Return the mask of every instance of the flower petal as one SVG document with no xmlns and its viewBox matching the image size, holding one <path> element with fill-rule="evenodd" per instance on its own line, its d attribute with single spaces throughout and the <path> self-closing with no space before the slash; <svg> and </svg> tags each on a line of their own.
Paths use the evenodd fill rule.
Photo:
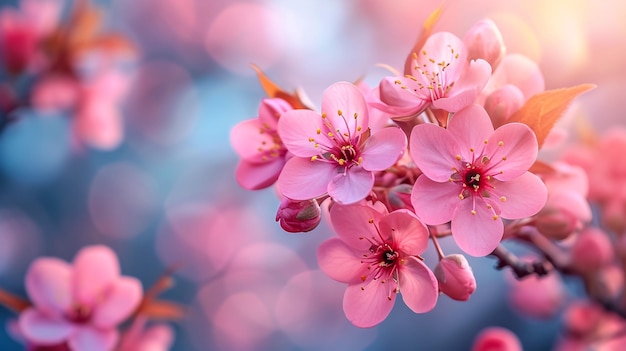
<svg viewBox="0 0 626 351">
<path fill-rule="evenodd" d="M 265 188 L 275 183 L 285 163 L 284 158 L 274 158 L 271 162 L 261 163 L 253 163 L 242 160 L 239 163 L 236 168 L 235 175 L 236 179 L 240 186 L 248 190 L 257 190 Z"/>
<path fill-rule="evenodd" d="M 104 351 L 109 351 L 113 349 L 119 338 L 119 332 L 115 329 L 104 329 L 106 330 L 92 328 L 87 326 L 82 327 L 77 329 L 75 333 L 69 338 L 68 343 L 70 349 L 75 350 Z"/>
<path fill-rule="evenodd" d="M 473 158 L 473 153 L 469 150 L 473 148 L 477 154 L 485 147 L 484 141 L 488 139 L 494 132 L 493 126 L 488 114 L 481 106 L 473 104 L 467 107 L 453 115 L 448 125 L 448 130 L 459 143 L 463 147 L 458 151 L 464 160 L 470 162 Z"/>
<path fill-rule="evenodd" d="M 284 113 L 278 121 L 278 133 L 283 143 L 292 154 L 301 157 L 310 157 L 320 154 L 320 149 L 315 147 L 316 141 L 321 144 L 329 142 L 325 132 L 321 132 L 328 130 L 323 126 L 321 116 L 316 112 L 309 110 L 300 109 L 298 110 L 291 110 Z M 320 134 L 316 133 L 319 128 Z"/>
<path fill-rule="evenodd" d="M 530 128 L 524 124 L 520 123 L 508 123 L 498 128 L 489 139 L 489 142 L 485 150 L 485 155 L 491 157 L 492 164 L 490 168 L 494 178 L 504 181 L 510 180 L 518 177 L 528 170 L 536 160 L 538 152 L 538 145 L 536 136 Z"/>
<path fill-rule="evenodd" d="M 418 217 L 427 224 L 432 225 L 436 225 L 446 223 L 451 220 L 454 212 L 456 208 L 460 203 L 459 195 L 461 191 L 460 186 L 451 182 L 435 182 L 424 176 L 419 176 L 413 188 L 411 196 L 411 202 Z"/>
<path fill-rule="evenodd" d="M 332 238 L 320 244 L 317 254 L 319 267 L 323 272 L 333 279 L 345 283 L 354 283 L 359 281 L 361 276 L 367 272 L 367 265 L 362 263 L 361 259 L 353 249 L 349 247 L 340 238 Z"/>
<path fill-rule="evenodd" d="M 29 308 L 21 313 L 18 321 L 20 330 L 28 341 L 39 344 L 47 345 L 60 343 L 67 339 L 74 331 L 74 326 L 63 318 L 52 318 L 33 308 Z"/>
<path fill-rule="evenodd" d="M 278 121 L 281 114 L 285 112 L 294 109 L 286 101 L 280 98 L 265 98 L 259 106 L 258 119 L 261 123 L 267 126 L 273 130 L 276 130 Z"/>
<path fill-rule="evenodd" d="M 407 145 L 406 137 L 402 131 L 396 127 L 389 127 L 380 130 L 369 138 L 365 144 L 361 155 L 363 159 L 361 166 L 365 169 L 371 171 L 382 171 L 394 165 L 401 157 Z"/>
<path fill-rule="evenodd" d="M 232 128 L 230 134 L 230 141 L 236 153 L 244 160 L 256 163 L 264 163 L 264 158 L 269 158 L 271 153 L 276 151 L 272 148 L 275 143 L 272 134 L 266 131 L 261 122 L 257 119 L 251 119 L 239 123 Z"/>
<path fill-rule="evenodd" d="M 73 261 L 74 268 L 73 285 L 74 298 L 78 303 L 90 306 L 94 306 L 108 289 L 116 282 L 120 275 L 120 269 L 118 260 L 116 254 L 109 248 L 105 246 L 99 245 L 86 247 L 79 251 Z"/>
<path fill-rule="evenodd" d="M 25 286 L 29 297 L 35 307 L 49 316 L 56 315 L 60 316 L 71 307 L 72 301 L 71 286 L 72 268 L 68 263 L 56 258 L 43 257 L 35 260 L 29 268 L 25 278 Z"/>
<path fill-rule="evenodd" d="M 364 286 L 360 284 L 349 285 L 344 293 L 343 306 L 344 312 L 348 320 L 356 326 L 364 328 L 372 327 L 382 322 L 388 316 L 392 309 L 397 295 L 394 291 L 397 286 L 393 280 L 385 281 L 383 284 L 381 280 L 372 280 Z"/>
<path fill-rule="evenodd" d="M 93 324 L 99 328 L 106 329 L 115 327 L 129 316 L 138 306 L 141 301 L 142 295 L 142 286 L 139 280 L 131 277 L 120 277 L 111 290 L 95 308 L 93 313 L 92 320 Z"/>
<path fill-rule="evenodd" d="M 417 77 L 422 73 L 416 71 L 417 66 L 422 71 L 426 73 L 425 79 L 430 80 L 432 76 L 438 74 L 445 77 L 447 84 L 455 82 L 465 71 L 468 64 L 467 57 L 467 51 L 462 40 L 455 35 L 449 32 L 437 32 L 429 36 L 423 46 L 421 51 L 417 56 L 416 66 L 412 68 L 413 75 Z M 442 62 L 447 63 L 442 66 Z"/>
<path fill-rule="evenodd" d="M 422 112 L 430 102 L 430 100 L 421 99 L 408 88 L 414 84 L 414 82 L 407 78 L 401 77 L 384 77 L 379 84 L 380 100 L 384 105 L 373 103 L 373 106 L 389 114 L 393 117 L 406 116 L 414 115 Z M 403 90 L 402 86 L 408 87 Z"/>
<path fill-rule="evenodd" d="M 384 215 L 371 207 L 362 205 L 346 205 L 334 204 L 330 210 L 330 219 L 334 230 L 345 243 L 350 247 L 358 251 L 367 252 L 371 244 L 368 240 L 360 239 L 366 237 L 373 237 L 378 238 L 378 234 L 376 227 L 379 221 Z"/>
<path fill-rule="evenodd" d="M 369 195 L 374 183 L 375 178 L 373 173 L 358 166 L 357 167 L 353 167 L 346 171 L 346 173 L 337 175 L 332 179 L 328 186 L 328 194 L 337 202 L 343 204 L 348 204 L 355 203 L 363 199 Z"/>
<path fill-rule="evenodd" d="M 429 234 L 426 227 L 415 215 L 408 211 L 404 210 L 399 210 L 391 213 L 381 219 L 379 225 L 380 233 L 390 233 L 396 248 L 405 255 L 419 255 L 427 249 Z"/>
<path fill-rule="evenodd" d="M 494 220 L 494 215 L 485 202 L 477 198 L 473 207 L 472 198 L 463 199 L 453 215 L 451 226 L 452 235 L 459 248 L 470 255 L 479 257 L 488 255 L 497 247 L 502 238 L 504 230 L 502 220 L 498 217 Z M 473 208 L 476 214 L 472 214 Z"/>
<path fill-rule="evenodd" d="M 322 161 L 312 161 L 306 158 L 293 157 L 285 164 L 281 173 L 278 178 L 278 186 L 283 195 L 294 200 L 308 200 L 325 194 L 328 190 L 328 185 L 337 174 L 336 166 Z"/>
<path fill-rule="evenodd" d="M 456 81 L 454 86 L 446 95 L 446 97 L 433 101 L 433 106 L 447 111 L 454 112 L 458 111 L 474 103 L 491 76 L 491 66 L 484 60 L 478 59 L 470 62 L 462 76 Z"/>
<path fill-rule="evenodd" d="M 404 263 L 400 267 L 399 272 L 399 280 L 400 292 L 404 302 L 410 309 L 416 313 L 423 313 L 432 310 L 435 306 L 438 299 L 438 283 L 434 274 L 422 261 L 414 257 L 406 257 Z"/>
<path fill-rule="evenodd" d="M 452 168 L 458 165 L 459 161 L 455 158 L 461 148 L 453 136 L 445 129 L 432 124 L 422 124 L 414 127 L 411 133 L 410 140 L 410 154 L 417 167 L 429 178 L 435 181 L 443 182 L 448 180 L 453 172 Z"/>
<path fill-rule="evenodd" d="M 322 115 L 326 115 L 327 121 L 331 124 L 332 128 L 331 132 L 336 133 L 345 134 L 346 133 L 354 138 L 357 135 L 361 133 L 357 131 L 365 131 L 369 126 L 369 113 L 367 104 L 364 96 L 358 88 L 354 84 L 346 82 L 337 82 L 326 89 L 323 94 L 321 107 Z"/>
<path fill-rule="evenodd" d="M 542 209 L 547 200 L 547 191 L 546 187 L 539 177 L 529 172 L 526 172 L 519 177 L 509 181 L 503 182 L 493 181 L 493 188 L 490 192 L 501 200 L 496 200 L 502 217 L 509 219 L 515 219 L 533 216 Z"/>
</svg>

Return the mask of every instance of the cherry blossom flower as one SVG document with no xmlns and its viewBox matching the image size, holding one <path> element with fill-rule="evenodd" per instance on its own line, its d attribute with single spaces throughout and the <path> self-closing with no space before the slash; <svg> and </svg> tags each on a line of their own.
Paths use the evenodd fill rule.
<svg viewBox="0 0 626 351">
<path fill-rule="evenodd" d="M 118 340 L 117 326 L 127 318 L 138 306 L 142 297 L 141 283 L 135 278 L 120 275 L 119 263 L 113 251 L 103 246 L 90 246 L 79 251 L 71 265 L 57 258 L 43 257 L 36 260 L 31 264 L 26 276 L 26 290 L 33 306 L 22 312 L 19 317 L 19 329 L 29 343 L 43 346 L 60 344 L 66 342 L 72 351 L 82 350 L 103 351 L 112 350 Z"/>
<path fill-rule="evenodd" d="M 343 301 L 343 307 L 346 317 L 355 325 L 361 327 L 371 327 L 383 321 L 390 312 L 394 304 L 397 293 L 401 293 L 405 304 L 416 313 L 428 312 L 435 306 L 438 296 L 437 281 L 433 273 L 422 261 L 419 255 L 426 249 L 428 241 L 428 230 L 410 211 L 400 210 L 388 214 L 379 212 L 368 206 L 354 205 L 335 205 L 329 210 L 332 224 L 339 237 L 327 240 L 318 249 L 319 268 L 333 279 L 348 284 Z"/>
<path fill-rule="evenodd" d="M 451 298 L 460 301 L 466 301 L 476 289 L 476 281 L 470 265 L 465 257 L 459 254 L 453 254 L 442 258 L 436 267 L 434 273 L 438 280 L 440 290 Z"/>
<path fill-rule="evenodd" d="M 497 247 L 503 236 L 503 223 L 501 218 L 516 219 L 534 215 L 544 206 L 547 196 L 546 187 L 537 176 L 527 171 L 534 162 L 538 152 L 536 136 L 528 126 L 518 123 L 510 123 L 494 130 L 488 115 L 482 107 L 473 105 L 455 114 L 450 121 L 447 129 L 431 124 L 424 124 L 414 127 L 411 136 L 410 154 L 423 173 L 416 181 L 412 194 L 412 202 L 416 213 L 426 224 L 437 225 L 451 221 L 451 232 L 458 246 L 467 253 L 474 256 L 483 256 L 489 254 Z"/>
<path fill-rule="evenodd" d="M 406 147 L 406 138 L 400 129 L 396 127 L 385 128 L 374 131 L 369 129 L 369 112 L 365 98 L 355 85 L 345 82 L 338 82 L 327 88 L 323 95 L 321 115 L 311 110 L 291 110 L 283 114 L 278 124 L 278 132 L 288 150 L 296 156 L 287 161 L 278 179 L 278 186 L 283 195 L 294 200 L 305 200 L 317 197 L 327 193 L 337 202 L 347 204 L 356 202 L 365 198 L 370 192 L 374 183 L 374 172 L 387 169 L 400 159 Z"/>
<path fill-rule="evenodd" d="M 415 53 L 411 73 L 405 77 L 388 77 L 383 79 L 380 84 L 380 97 L 382 102 L 388 105 L 387 111 L 395 116 L 407 116 L 417 114 L 421 112 L 432 104 L 432 108 L 455 112 L 472 105 L 491 75 L 491 66 L 484 59 L 469 60 L 467 51 L 462 41 L 453 34 L 446 32 L 439 32 L 429 36 L 420 53 Z"/>
<path fill-rule="evenodd" d="M 263 99 L 259 109 L 258 118 L 247 120 L 239 123 L 231 130 L 230 139 L 235 150 L 241 158 L 236 171 L 236 179 L 242 187 L 251 190 L 256 190 L 265 188 L 275 183 L 286 161 L 287 149 L 283 144 L 277 130 L 278 121 L 281 114 L 293 108 L 284 100 L 279 98 Z"/>
</svg>

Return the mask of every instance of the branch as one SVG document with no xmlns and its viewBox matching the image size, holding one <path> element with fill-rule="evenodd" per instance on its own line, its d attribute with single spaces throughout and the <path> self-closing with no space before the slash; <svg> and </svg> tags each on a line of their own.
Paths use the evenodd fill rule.
<svg viewBox="0 0 626 351">
<path fill-rule="evenodd" d="M 533 274 L 540 276 L 546 276 L 553 268 L 552 264 L 545 260 L 529 262 L 520 260 L 520 258 L 515 255 L 503 246 L 499 245 L 490 255 L 496 257 L 498 261 L 496 269 L 500 270 L 506 267 L 510 267 L 517 278 L 521 278 Z"/>
</svg>

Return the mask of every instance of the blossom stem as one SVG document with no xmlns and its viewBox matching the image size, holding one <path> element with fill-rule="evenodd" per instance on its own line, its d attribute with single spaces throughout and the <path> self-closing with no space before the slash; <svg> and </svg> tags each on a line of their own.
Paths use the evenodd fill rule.
<svg viewBox="0 0 626 351">
<path fill-rule="evenodd" d="M 439 244 L 435 234 L 432 232 L 430 226 L 429 228 L 429 234 L 433 242 L 435 248 L 437 252 L 440 261 L 441 260 L 442 260 L 445 256 L 440 245 Z"/>
</svg>

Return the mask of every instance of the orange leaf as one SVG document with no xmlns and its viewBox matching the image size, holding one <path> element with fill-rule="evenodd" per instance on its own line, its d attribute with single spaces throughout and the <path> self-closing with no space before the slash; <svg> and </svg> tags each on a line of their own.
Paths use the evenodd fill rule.
<svg viewBox="0 0 626 351">
<path fill-rule="evenodd" d="M 554 167 L 549 164 L 542 161 L 537 160 L 530 168 L 529 170 L 531 173 L 545 175 L 550 175 L 556 173 L 556 169 Z"/>
<path fill-rule="evenodd" d="M 0 289 L 0 304 L 15 311 L 19 313 L 20 312 L 31 306 L 31 303 L 27 300 Z"/>
<path fill-rule="evenodd" d="M 174 302 L 161 300 L 153 300 L 146 304 L 145 304 L 140 307 L 137 313 L 144 316 L 155 319 L 165 319 L 169 320 L 176 319 L 181 319 L 185 314 L 185 310 L 183 306 Z"/>
<path fill-rule="evenodd" d="M 423 25 L 422 30 L 415 43 L 408 55 L 405 61 L 404 68 L 404 74 L 411 74 L 412 61 L 415 53 L 420 52 L 427 39 L 431 34 L 434 26 L 438 20 L 442 11 L 443 5 L 442 5 L 437 8 L 428 16 Z"/>
<path fill-rule="evenodd" d="M 583 84 L 572 87 L 550 90 L 535 95 L 530 98 L 522 108 L 513 115 L 508 122 L 520 122 L 526 124 L 533 130 L 537 137 L 540 148 L 551 129 L 566 109 L 572 100 L 583 93 L 596 87 L 592 84 Z"/>
<path fill-rule="evenodd" d="M 257 74 L 262 87 L 268 97 L 273 98 L 280 98 L 284 100 L 288 103 L 295 109 L 309 109 L 301 100 L 297 94 L 292 94 L 288 93 L 283 90 L 275 83 L 266 76 L 258 66 L 251 64 L 252 68 L 256 71 Z"/>
</svg>

